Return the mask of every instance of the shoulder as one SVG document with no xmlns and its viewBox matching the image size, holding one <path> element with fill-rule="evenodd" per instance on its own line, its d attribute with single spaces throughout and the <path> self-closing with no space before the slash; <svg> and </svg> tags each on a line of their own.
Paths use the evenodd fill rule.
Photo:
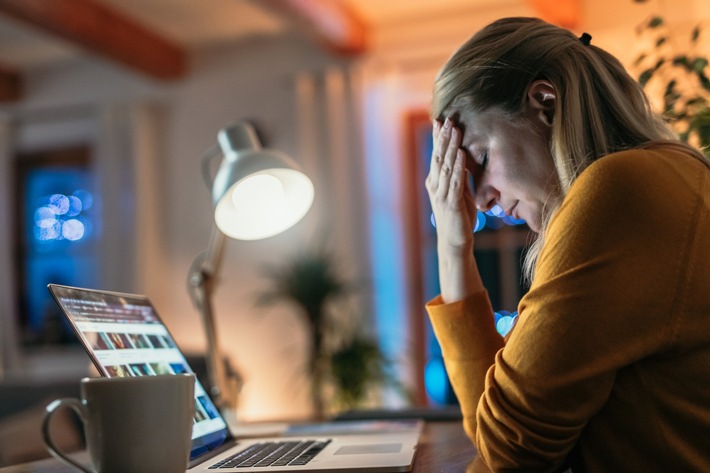
<svg viewBox="0 0 710 473">
<path fill-rule="evenodd" d="M 634 149 L 614 153 L 599 159 L 584 170 L 570 188 L 570 193 L 573 198 L 576 193 L 597 192 L 602 189 L 613 194 L 622 193 L 626 199 L 645 196 L 644 189 L 657 191 L 661 188 L 675 189 L 666 198 L 678 195 L 681 187 L 689 187 L 698 191 L 697 178 L 710 170 L 695 157 L 682 150 L 668 147 L 658 147 L 649 149 Z M 653 195 L 660 197 L 654 191 Z"/>
<path fill-rule="evenodd" d="M 568 253 L 579 254 L 580 258 L 589 258 L 606 252 L 651 253 L 676 244 L 693 224 L 693 203 L 707 198 L 710 170 L 698 159 L 683 151 L 658 147 L 654 149 L 630 150 L 612 154 L 598 160 L 585 169 L 575 181 L 548 226 L 543 253 L 554 259 Z"/>
<path fill-rule="evenodd" d="M 652 149 L 637 149 L 623 151 L 606 156 L 596 161 L 583 171 L 573 184 L 563 202 L 561 212 L 566 207 L 574 207 L 575 213 L 588 211 L 593 213 L 614 211 L 639 216 L 647 214 L 650 209 L 663 213 L 664 210 L 670 212 L 702 193 L 707 192 L 703 184 L 710 176 L 710 170 L 700 160 L 686 152 L 673 148 L 659 147 Z"/>
</svg>

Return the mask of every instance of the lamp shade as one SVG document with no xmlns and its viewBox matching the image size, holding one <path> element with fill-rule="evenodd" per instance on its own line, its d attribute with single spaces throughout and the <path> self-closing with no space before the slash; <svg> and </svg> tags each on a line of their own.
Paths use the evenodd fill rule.
<svg viewBox="0 0 710 473">
<path fill-rule="evenodd" d="M 222 162 L 213 182 L 212 191 L 216 225 L 223 233 L 232 238 L 244 240 L 253 240 L 265 238 L 275 235 L 289 228 L 300 220 L 309 210 L 314 198 L 314 189 L 311 181 L 287 155 L 278 151 L 263 149 L 253 128 L 249 123 L 241 122 L 220 130 L 218 134 L 218 142 L 223 155 Z"/>
</svg>

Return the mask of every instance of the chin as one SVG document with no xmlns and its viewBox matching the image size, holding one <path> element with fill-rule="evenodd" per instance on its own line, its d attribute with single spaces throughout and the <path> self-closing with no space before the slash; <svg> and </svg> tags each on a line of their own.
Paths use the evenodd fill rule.
<svg viewBox="0 0 710 473">
<path fill-rule="evenodd" d="M 541 224 L 541 219 L 539 215 L 536 215 L 531 218 L 521 217 L 526 221 L 528 228 L 529 226 L 530 230 L 537 234 L 540 232 Z"/>
</svg>

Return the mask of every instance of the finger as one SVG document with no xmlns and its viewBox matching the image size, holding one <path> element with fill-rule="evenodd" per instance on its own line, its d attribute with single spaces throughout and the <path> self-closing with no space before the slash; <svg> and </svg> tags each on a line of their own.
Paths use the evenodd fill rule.
<svg viewBox="0 0 710 473">
<path fill-rule="evenodd" d="M 441 165 L 443 161 L 443 155 L 440 150 L 439 143 L 439 136 L 442 128 L 442 124 L 440 120 L 434 120 L 432 124 L 432 150 L 430 166 L 430 170 L 425 182 L 429 191 L 435 191 L 438 182 Z"/>
<path fill-rule="evenodd" d="M 446 161 L 446 154 L 449 148 L 453 123 L 451 119 L 447 117 L 440 128 L 439 132 L 434 145 L 434 156 L 440 167 Z"/>
<path fill-rule="evenodd" d="M 452 122 L 449 120 L 447 129 L 447 122 L 445 122 L 442 132 L 443 137 L 441 143 L 446 142 L 446 147 L 440 173 L 438 184 L 441 194 L 446 197 L 449 191 L 451 177 L 453 173 L 454 165 L 458 154 L 460 150 L 461 134 L 459 129 L 453 126 Z"/>
<path fill-rule="evenodd" d="M 443 133 L 447 136 L 448 142 L 444 154 L 444 165 L 447 165 L 451 168 L 453 168 L 461 142 L 461 132 L 450 120 L 448 130 L 445 125 Z"/>
<path fill-rule="evenodd" d="M 464 197 L 465 181 L 466 174 L 465 173 L 465 158 L 463 150 L 457 148 L 452 170 L 452 174 L 450 180 L 449 193 L 448 191 L 447 199 L 452 202 L 456 202 Z"/>
</svg>

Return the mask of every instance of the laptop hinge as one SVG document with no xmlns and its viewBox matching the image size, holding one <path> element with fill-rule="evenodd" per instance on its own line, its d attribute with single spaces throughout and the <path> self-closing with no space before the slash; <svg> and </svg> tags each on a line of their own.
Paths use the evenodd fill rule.
<svg viewBox="0 0 710 473">
<path fill-rule="evenodd" d="M 203 464 L 207 460 L 214 457 L 235 446 L 238 442 L 234 439 L 230 439 L 218 447 L 214 449 L 204 453 L 193 459 L 189 462 L 188 470 L 194 468 L 195 466 Z"/>
</svg>

